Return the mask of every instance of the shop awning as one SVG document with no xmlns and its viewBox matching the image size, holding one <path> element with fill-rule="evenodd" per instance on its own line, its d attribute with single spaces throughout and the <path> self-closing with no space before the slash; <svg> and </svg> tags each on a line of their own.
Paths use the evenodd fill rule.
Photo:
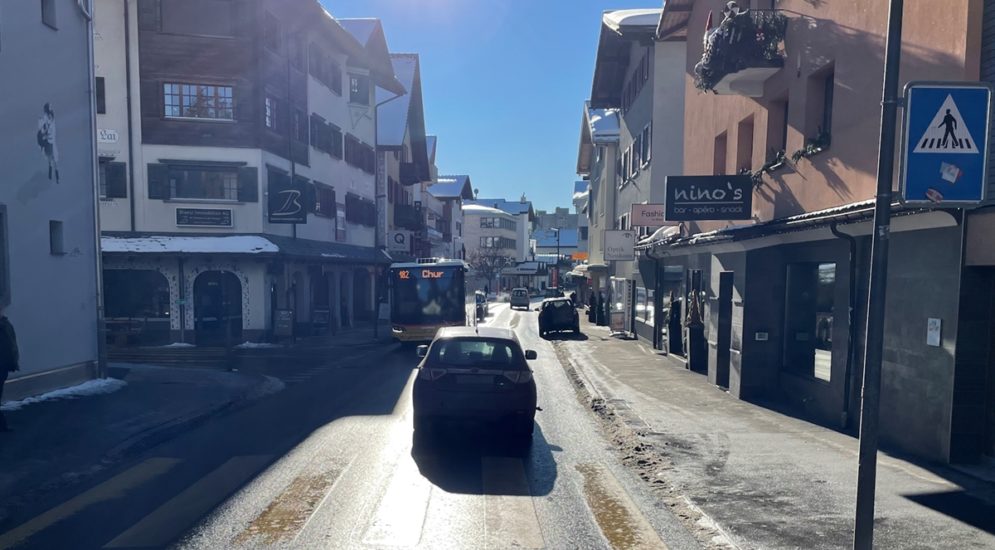
<svg viewBox="0 0 995 550">
<path fill-rule="evenodd" d="M 101 250 L 103 254 L 120 255 L 242 255 L 291 258 L 330 263 L 371 264 L 390 264 L 391 258 L 385 252 L 376 248 L 271 235 L 180 235 L 117 233 L 104 233 L 101 238 Z"/>
</svg>

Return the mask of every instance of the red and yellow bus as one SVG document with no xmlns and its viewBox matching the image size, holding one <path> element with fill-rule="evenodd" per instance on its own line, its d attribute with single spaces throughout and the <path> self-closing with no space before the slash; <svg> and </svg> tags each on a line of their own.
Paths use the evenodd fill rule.
<svg viewBox="0 0 995 550">
<path fill-rule="evenodd" d="M 465 326 L 473 314 L 473 295 L 468 296 L 465 277 L 467 266 L 464 261 L 430 258 L 409 262 L 392 264 L 390 268 L 390 295 L 392 332 L 395 339 L 402 342 L 424 342 L 432 340 L 439 328 L 449 326 Z M 468 307 L 471 312 L 468 318 Z"/>
</svg>

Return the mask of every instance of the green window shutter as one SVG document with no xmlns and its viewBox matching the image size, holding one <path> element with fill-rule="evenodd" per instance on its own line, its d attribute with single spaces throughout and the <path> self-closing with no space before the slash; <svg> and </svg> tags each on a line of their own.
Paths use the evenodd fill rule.
<svg viewBox="0 0 995 550">
<path fill-rule="evenodd" d="M 107 198 L 126 198 L 128 195 L 127 184 L 128 180 L 127 175 L 126 164 L 121 162 L 109 162 L 106 166 L 106 188 Z"/>
<path fill-rule="evenodd" d="M 258 169 L 255 167 L 240 167 L 238 171 L 238 200 L 241 202 L 258 202 L 259 198 L 258 183 Z"/>
<path fill-rule="evenodd" d="M 149 199 L 156 199 L 165 200 L 170 198 L 169 179 L 169 169 L 168 165 L 151 163 L 148 166 L 148 195 Z"/>
</svg>

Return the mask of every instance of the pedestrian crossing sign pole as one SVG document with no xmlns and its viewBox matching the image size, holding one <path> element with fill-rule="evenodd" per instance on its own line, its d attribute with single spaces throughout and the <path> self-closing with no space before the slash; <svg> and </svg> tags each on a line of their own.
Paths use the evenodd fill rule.
<svg viewBox="0 0 995 550">
<path fill-rule="evenodd" d="M 912 82 L 905 87 L 905 113 L 903 129 L 902 164 L 900 184 L 900 199 L 907 204 L 958 207 L 973 207 L 986 199 L 989 137 L 992 106 L 992 88 L 990 84 L 977 82 Z"/>
</svg>

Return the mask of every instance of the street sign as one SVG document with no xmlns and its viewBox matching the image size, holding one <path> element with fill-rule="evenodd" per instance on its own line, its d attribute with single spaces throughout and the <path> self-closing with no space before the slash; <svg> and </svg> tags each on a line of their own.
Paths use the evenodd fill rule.
<svg viewBox="0 0 995 550">
<path fill-rule="evenodd" d="M 401 252 L 410 253 L 411 249 L 412 231 L 396 230 L 389 233 L 388 244 L 388 252 Z"/>
<path fill-rule="evenodd" d="M 900 197 L 903 203 L 951 206 L 973 206 L 986 199 L 988 140 L 991 116 L 992 87 L 989 83 L 959 82 L 912 82 L 906 86 L 900 190 Z"/>
<path fill-rule="evenodd" d="M 614 230 L 606 230 L 604 233 L 604 249 L 605 247 L 604 259 L 611 261 L 631 261 L 635 260 L 635 251 L 636 231 Z"/>
<path fill-rule="evenodd" d="M 748 220 L 752 218 L 752 206 L 753 184 L 752 177 L 748 175 L 724 175 L 720 176 L 666 176 L 666 219 L 670 221 L 739 220 Z"/>
</svg>

